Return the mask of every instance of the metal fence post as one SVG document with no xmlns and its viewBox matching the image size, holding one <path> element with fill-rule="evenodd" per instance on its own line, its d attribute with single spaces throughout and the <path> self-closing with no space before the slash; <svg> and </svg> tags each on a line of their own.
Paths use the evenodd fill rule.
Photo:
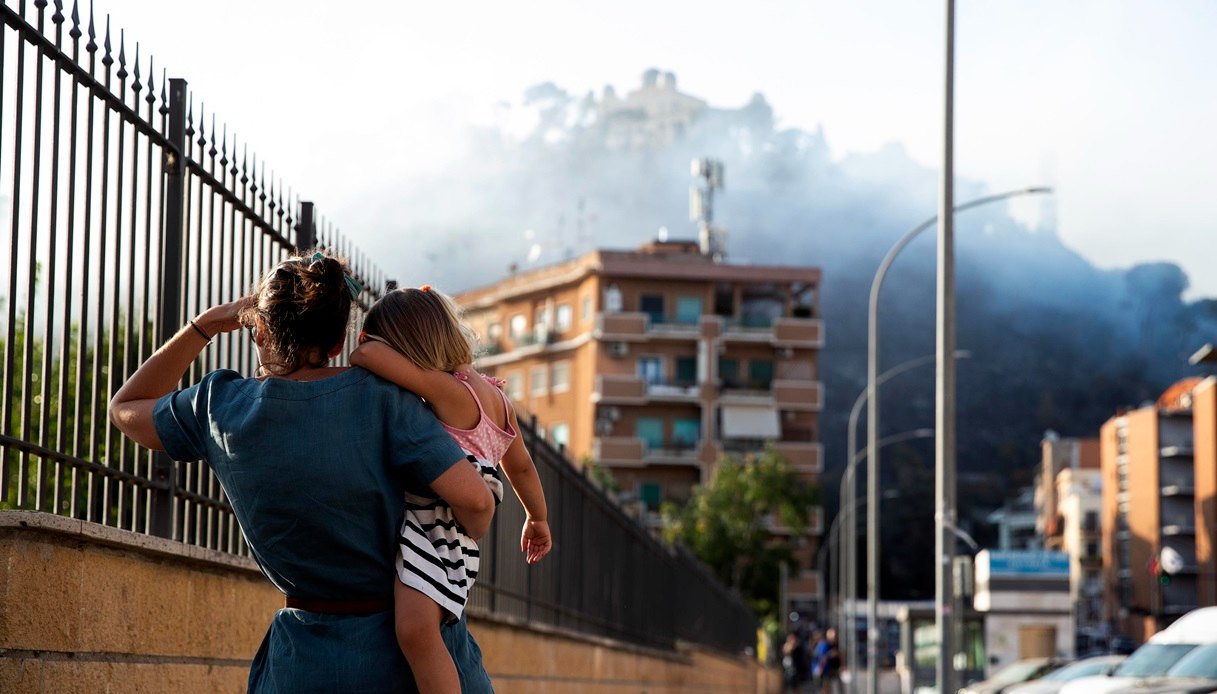
<svg viewBox="0 0 1217 694">
<path fill-rule="evenodd" d="M 168 126 L 167 135 L 172 147 L 164 151 L 163 169 L 165 173 L 164 226 L 162 233 L 162 244 L 160 302 L 158 321 L 158 343 L 163 344 L 175 334 L 183 322 L 182 312 L 183 280 L 182 265 L 185 186 L 184 177 L 185 128 L 187 108 L 187 82 L 183 79 L 170 79 Z M 154 457 L 153 481 L 158 484 L 151 494 L 149 529 L 152 535 L 169 538 L 174 534 L 174 504 L 177 479 L 174 462 L 165 452 L 157 452 Z"/>
<path fill-rule="evenodd" d="M 302 201 L 299 222 L 296 228 L 296 242 L 297 250 L 301 252 L 312 248 L 316 245 L 315 222 L 315 206 L 313 202 Z"/>
</svg>

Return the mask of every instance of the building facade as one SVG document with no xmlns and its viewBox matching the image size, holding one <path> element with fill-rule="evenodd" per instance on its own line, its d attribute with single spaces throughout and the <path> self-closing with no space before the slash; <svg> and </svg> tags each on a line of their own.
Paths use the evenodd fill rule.
<svg viewBox="0 0 1217 694">
<path fill-rule="evenodd" d="M 1116 416 L 1103 425 L 1100 438 L 1103 493 L 1102 513 L 1103 565 L 1106 616 L 1116 631 L 1141 641 L 1195 607 L 1217 604 L 1214 586 L 1214 505 L 1217 501 L 1217 399 L 1213 379 L 1190 378 L 1171 386 L 1155 404 Z"/>
<path fill-rule="evenodd" d="M 693 486 L 708 480 L 722 455 L 758 452 L 769 442 L 808 482 L 817 483 L 823 465 L 817 418 L 823 399 L 818 356 L 824 338 L 819 309 L 820 272 L 817 268 L 739 265 L 716 262 L 693 241 L 654 241 L 634 251 L 598 250 L 559 264 L 512 276 L 495 284 L 457 295 L 467 321 L 485 339 L 478 367 L 506 381 L 506 390 L 521 412 L 535 417 L 546 437 L 579 464 L 592 462 L 611 473 L 624 497 L 635 499 L 653 523 L 661 502 L 689 500 Z M 812 539 L 801 547 L 801 572 L 787 583 L 791 604 L 819 601 L 820 584 L 813 563 L 823 510 L 814 509 Z"/>
<path fill-rule="evenodd" d="M 1046 550 L 1063 552 L 1070 559 L 1070 598 L 1072 602 L 1077 641 L 1077 652 L 1086 652 L 1106 646 L 1108 630 L 1103 611 L 1102 592 L 1102 540 L 1100 522 L 1102 510 L 1102 480 L 1098 439 L 1061 438 L 1053 432 L 1048 432 L 1042 442 L 1042 467 L 1037 479 L 1035 502 L 1037 516 L 1036 528 Z"/>
</svg>

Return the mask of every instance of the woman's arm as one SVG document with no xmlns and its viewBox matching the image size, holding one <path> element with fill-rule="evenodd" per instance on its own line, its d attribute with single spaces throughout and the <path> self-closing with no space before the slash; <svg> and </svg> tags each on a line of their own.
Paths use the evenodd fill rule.
<svg viewBox="0 0 1217 694">
<path fill-rule="evenodd" d="M 475 467 L 462 458 L 429 484 L 432 490 L 451 507 L 454 516 L 469 536 L 476 540 L 484 536 L 488 530 L 496 508 L 494 495 Z"/>
<path fill-rule="evenodd" d="M 441 421 L 460 428 L 469 428 L 476 425 L 478 415 L 477 404 L 471 400 L 467 391 L 451 374 L 419 367 L 396 350 L 379 340 L 369 339 L 361 344 L 351 355 L 350 362 L 420 396 L 430 404 Z"/>
<path fill-rule="evenodd" d="M 119 430 L 142 446 L 155 450 L 164 450 L 153 421 L 153 409 L 158 399 L 174 391 L 188 368 L 208 342 L 191 324 L 187 323 L 167 342 L 145 361 L 114 395 L 109 404 L 109 417 Z M 236 316 L 248 300 L 244 298 L 233 302 L 209 308 L 194 320 L 199 329 L 213 337 L 223 332 L 228 332 L 241 328 Z"/>
<path fill-rule="evenodd" d="M 517 436 L 505 454 L 501 463 L 502 468 L 527 514 L 521 537 L 521 549 L 528 563 L 534 563 L 548 554 L 552 547 L 552 538 L 547 520 L 547 506 L 543 489 L 534 463 L 524 444 L 521 436 Z M 519 433 L 519 426 L 514 408 L 508 407 L 507 413 L 512 429 Z"/>
</svg>

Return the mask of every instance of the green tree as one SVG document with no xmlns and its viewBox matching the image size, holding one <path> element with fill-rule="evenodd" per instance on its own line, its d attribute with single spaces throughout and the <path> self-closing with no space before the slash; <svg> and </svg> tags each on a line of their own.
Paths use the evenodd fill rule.
<svg viewBox="0 0 1217 694">
<path fill-rule="evenodd" d="M 770 448 L 760 454 L 739 459 L 730 457 L 721 460 L 709 484 L 696 487 L 689 502 L 684 507 L 669 503 L 662 508 L 665 524 L 664 534 L 668 542 L 681 542 L 711 568 L 722 581 L 739 592 L 761 618 L 773 618 L 777 615 L 781 564 L 796 569 L 795 547 L 803 542 L 811 509 L 818 501 L 818 489 L 801 480 L 785 460 Z"/>
</svg>

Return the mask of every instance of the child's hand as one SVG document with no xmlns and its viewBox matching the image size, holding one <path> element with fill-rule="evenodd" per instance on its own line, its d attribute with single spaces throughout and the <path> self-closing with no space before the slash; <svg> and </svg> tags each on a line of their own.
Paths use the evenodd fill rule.
<svg viewBox="0 0 1217 694">
<path fill-rule="evenodd" d="M 521 550 L 525 555 L 527 564 L 535 564 L 548 554 L 552 548 L 552 537 L 548 523 L 544 520 L 526 520 L 523 526 L 521 538 Z"/>
</svg>

